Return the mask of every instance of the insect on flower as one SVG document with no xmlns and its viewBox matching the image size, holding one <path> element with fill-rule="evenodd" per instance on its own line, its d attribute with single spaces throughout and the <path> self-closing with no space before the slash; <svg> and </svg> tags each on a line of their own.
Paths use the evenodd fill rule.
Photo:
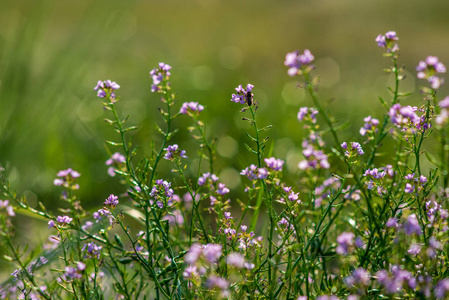
<svg viewBox="0 0 449 300">
<path fill-rule="evenodd" d="M 251 91 L 249 91 L 246 93 L 246 97 L 247 105 L 250 106 L 251 106 L 253 102 L 253 93 L 252 95 Z"/>
</svg>

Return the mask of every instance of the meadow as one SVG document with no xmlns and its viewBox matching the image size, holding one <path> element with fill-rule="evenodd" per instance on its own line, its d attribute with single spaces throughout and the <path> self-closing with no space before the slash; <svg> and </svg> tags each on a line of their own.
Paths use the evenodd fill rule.
<svg viewBox="0 0 449 300">
<path fill-rule="evenodd" d="M 47 0 L 32 3 L 4 2 L 0 20 L 5 25 L 1 31 L 0 124 L 0 234 L 0 297 L 8 299 L 246 299 L 446 299 L 449 292 L 447 244 L 448 151 L 449 93 L 444 82 L 448 57 L 442 14 L 444 3 L 429 7 L 416 4 L 406 10 L 399 1 L 386 10 L 368 4 L 347 12 L 349 2 L 338 5 L 283 1 L 280 6 L 267 2 L 262 7 L 245 3 L 236 11 L 233 3 L 196 1 L 193 9 L 172 1 L 164 4 L 112 2 L 109 8 L 83 1 L 70 8 Z M 362 17 L 373 27 L 379 12 L 384 12 L 381 27 L 353 30 Z M 403 20 L 420 13 L 420 20 L 406 29 L 394 12 L 404 10 Z M 332 10 L 346 11 L 346 21 L 330 31 L 329 23 L 338 22 Z"/>
</svg>

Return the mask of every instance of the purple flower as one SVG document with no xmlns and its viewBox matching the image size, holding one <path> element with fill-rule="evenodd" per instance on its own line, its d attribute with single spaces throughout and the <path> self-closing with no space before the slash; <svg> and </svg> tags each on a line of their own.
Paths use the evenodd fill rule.
<svg viewBox="0 0 449 300">
<path fill-rule="evenodd" d="M 314 109 L 316 108 L 301 107 L 297 115 L 298 120 L 300 121 L 304 120 L 308 120 L 313 123 L 316 123 L 316 115 L 318 114 L 318 110 Z"/>
<path fill-rule="evenodd" d="M 245 89 L 240 85 L 236 88 L 235 89 L 237 93 L 232 95 L 231 101 L 242 104 L 248 103 L 246 104 L 250 107 L 253 103 L 253 96 L 254 96 L 251 92 L 254 86 L 255 85 L 249 84 L 248 83 L 246 89 Z"/>
<path fill-rule="evenodd" d="M 271 157 L 269 158 L 265 158 L 264 161 L 266 163 L 267 167 L 275 171 L 279 171 L 282 170 L 282 166 L 283 166 L 284 162 L 283 160 L 277 159 L 275 157 Z"/>
<path fill-rule="evenodd" d="M 445 299 L 445 298 L 449 291 L 449 278 L 445 278 L 445 279 L 439 281 L 436 286 L 434 291 L 435 295 L 438 299 Z"/>
<path fill-rule="evenodd" d="M 104 205 L 109 205 L 113 207 L 114 207 L 119 204 L 118 198 L 119 197 L 112 194 L 105 200 Z"/>
<path fill-rule="evenodd" d="M 412 243 L 410 247 L 407 251 L 410 255 L 415 256 L 421 251 L 421 246 L 419 244 L 413 243 Z"/>
<path fill-rule="evenodd" d="M 183 103 L 181 108 L 180 111 L 181 114 L 191 114 L 195 112 L 199 113 L 200 112 L 204 110 L 204 106 L 203 105 L 199 105 L 198 102 L 187 102 Z"/>
<path fill-rule="evenodd" d="M 190 265 L 186 267 L 183 273 L 183 277 L 186 279 L 190 279 L 199 276 L 199 274 L 197 270 L 197 266 L 193 265 Z"/>
<path fill-rule="evenodd" d="M 222 245 L 218 244 L 208 244 L 203 247 L 203 253 L 205 257 L 209 262 L 214 263 L 218 261 L 222 254 Z"/>
<path fill-rule="evenodd" d="M 240 172 L 240 175 L 244 175 L 245 176 L 250 180 L 264 179 L 268 177 L 268 171 L 264 168 L 257 168 L 257 166 L 253 164 L 251 164 L 251 165 Z"/>
<path fill-rule="evenodd" d="M 54 220 L 50 220 L 48 223 L 48 228 L 54 227 L 55 225 L 55 224 Z"/>
<path fill-rule="evenodd" d="M 395 31 L 389 31 L 384 35 L 378 35 L 375 40 L 376 41 L 378 46 L 381 47 L 386 48 L 388 52 L 396 52 L 399 50 L 399 46 L 394 42 L 398 40 L 398 38 Z"/>
<path fill-rule="evenodd" d="M 417 78 L 422 79 L 427 79 L 431 85 L 432 89 L 438 89 L 444 82 L 444 78 L 441 78 L 435 75 L 438 74 L 445 73 L 446 69 L 445 65 L 440 62 L 437 57 L 433 56 L 428 56 L 425 61 L 420 61 L 416 68 L 417 74 Z"/>
<path fill-rule="evenodd" d="M 311 169 L 329 169 L 330 165 L 327 159 L 328 159 L 327 155 L 322 152 L 324 151 L 319 150 L 315 150 L 312 145 L 308 145 L 302 152 L 306 159 L 302 161 L 298 164 L 298 168 L 302 170 Z"/>
<path fill-rule="evenodd" d="M 369 133 L 377 131 L 377 129 L 376 128 L 379 123 L 379 120 L 371 117 L 372 116 L 367 116 L 369 117 L 364 118 L 364 122 L 365 122 L 364 126 L 359 131 L 362 136 L 365 136 L 367 132 L 368 133 Z"/>
<path fill-rule="evenodd" d="M 217 193 L 221 195 L 222 195 L 226 194 L 230 192 L 229 188 L 226 187 L 224 183 L 219 183 L 218 186 Z"/>
<path fill-rule="evenodd" d="M 359 155 L 363 155 L 364 153 L 364 152 L 361 146 L 358 142 L 351 142 L 351 146 L 348 150 L 348 146 L 346 142 L 343 142 L 341 145 L 342 148 L 346 150 L 345 152 L 345 156 L 350 157 L 358 154 Z"/>
<path fill-rule="evenodd" d="M 164 159 L 169 160 L 173 160 L 176 158 L 187 158 L 185 150 L 179 150 L 177 144 L 173 144 L 175 145 L 171 145 L 164 149 L 164 150 L 168 151 L 167 152 L 164 157 Z"/>
<path fill-rule="evenodd" d="M 227 257 L 227 263 L 229 266 L 233 266 L 240 269 L 244 267 L 245 261 L 244 256 L 238 253 L 230 253 Z"/>
<path fill-rule="evenodd" d="M 187 264 L 192 265 L 196 263 L 202 253 L 202 248 L 200 244 L 196 243 L 195 243 L 193 244 L 192 244 L 189 250 L 185 256 L 184 255 L 184 260 Z"/>
<path fill-rule="evenodd" d="M 110 101 L 115 99 L 115 95 L 113 91 L 120 88 L 120 86 L 115 82 L 110 81 L 112 80 L 108 80 L 104 81 L 98 81 L 96 87 L 95 85 L 94 91 L 97 91 L 97 96 L 101 98 L 106 98 L 109 93 L 109 97 Z"/>
<path fill-rule="evenodd" d="M 440 109 L 441 108 L 449 108 L 449 96 L 446 96 L 443 100 L 439 102 Z"/>
<path fill-rule="evenodd" d="M 158 67 L 153 69 L 149 74 L 152 79 L 151 91 L 154 92 L 161 92 L 162 90 L 161 82 L 165 79 L 167 81 L 168 81 L 171 74 L 169 71 L 172 67 L 162 62 L 160 63 L 159 63 Z"/>
<path fill-rule="evenodd" d="M 56 220 L 59 223 L 64 224 L 68 224 L 72 222 L 73 220 L 73 218 L 68 217 L 70 216 L 65 215 L 63 216 L 58 216 Z M 50 223 L 49 224 L 50 226 Z"/>
<path fill-rule="evenodd" d="M 310 51 L 311 50 L 305 49 L 302 55 L 298 50 L 286 54 L 284 65 L 288 67 L 288 74 L 289 76 L 293 76 L 298 75 L 299 71 L 310 65 L 314 61 L 314 57 Z"/>
<path fill-rule="evenodd" d="M 78 172 L 70 168 L 67 168 L 69 169 L 59 171 L 57 174 L 58 178 L 54 179 L 53 183 L 57 186 L 63 186 L 67 188 L 75 189 L 79 189 L 79 185 L 75 183 L 74 182 L 75 179 L 81 176 L 82 175 Z"/>
<path fill-rule="evenodd" d="M 394 227 L 398 227 L 398 220 L 395 218 L 389 218 L 387 222 L 386 221 L 386 226 L 389 228 Z"/>
<path fill-rule="evenodd" d="M 0 209 L 5 209 L 8 216 L 13 217 L 15 216 L 15 214 L 13 206 L 9 205 L 9 200 L 0 200 Z"/>
<path fill-rule="evenodd" d="M 96 257 L 98 260 L 100 257 L 102 247 L 97 245 L 93 242 L 89 243 L 88 243 L 83 246 L 82 251 L 86 251 L 87 253 L 86 257 L 90 257 L 91 258 Z"/>
<path fill-rule="evenodd" d="M 350 248 L 354 243 L 355 234 L 351 232 L 344 232 L 338 236 L 337 239 L 338 247 L 337 245 L 336 252 L 339 254 L 344 255 L 349 254 L 350 250 Z"/>
<path fill-rule="evenodd" d="M 352 275 L 345 278 L 345 280 L 346 284 L 350 287 L 354 285 L 361 285 L 368 286 L 370 282 L 370 275 L 368 271 L 367 271 L 363 268 L 359 268 L 354 271 Z"/>
<path fill-rule="evenodd" d="M 422 233 L 420 225 L 415 214 L 411 214 L 413 215 L 408 216 L 407 220 L 404 224 L 403 228 L 405 233 L 408 235 L 410 235 L 414 234 L 421 235 Z"/>
<path fill-rule="evenodd" d="M 206 284 L 209 289 L 217 288 L 221 290 L 226 290 L 230 284 L 223 278 L 215 276 L 212 276 L 207 279 L 207 283 Z"/>
</svg>

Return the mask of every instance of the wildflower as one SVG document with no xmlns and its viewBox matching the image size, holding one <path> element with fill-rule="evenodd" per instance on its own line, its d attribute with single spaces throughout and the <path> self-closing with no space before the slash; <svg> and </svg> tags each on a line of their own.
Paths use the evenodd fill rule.
<svg viewBox="0 0 449 300">
<path fill-rule="evenodd" d="M 408 216 L 407 220 L 404 224 L 404 231 L 407 235 L 418 234 L 416 235 L 421 235 L 422 233 L 421 228 L 417 219 L 417 217 L 415 214 L 411 214 L 413 215 Z"/>
<path fill-rule="evenodd" d="M 199 104 L 197 103 L 199 102 L 186 102 L 184 103 L 183 103 L 181 108 L 180 111 L 181 114 L 191 114 L 195 112 L 198 113 L 204 110 L 204 106 Z"/>
<path fill-rule="evenodd" d="M 387 292 L 391 294 L 400 292 L 402 290 L 404 282 L 407 282 L 409 286 L 413 288 L 415 284 L 416 280 L 411 274 L 411 273 L 407 271 L 402 269 L 398 266 L 394 265 L 391 270 L 393 276 L 389 276 L 387 270 L 381 270 L 376 273 L 377 281 L 384 286 Z"/>
<path fill-rule="evenodd" d="M 120 88 L 120 87 L 117 83 L 110 80 L 102 81 L 100 79 L 94 89 L 94 91 L 97 91 L 97 96 L 101 98 L 105 98 L 109 95 L 110 100 L 114 100 L 116 96 L 114 92 L 113 91 Z"/>
<path fill-rule="evenodd" d="M 354 243 L 354 239 L 355 237 L 354 233 L 350 232 L 343 232 L 342 234 L 337 237 L 337 241 L 338 245 L 336 249 L 336 252 L 339 254 L 344 255 L 349 254 L 350 250 L 350 249 Z"/>
<path fill-rule="evenodd" d="M 294 76 L 299 74 L 301 70 L 309 66 L 314 67 L 310 64 L 314 61 L 314 57 L 310 51 L 311 50 L 305 49 L 303 53 L 301 55 L 298 50 L 288 53 L 287 54 L 285 60 L 284 65 L 288 67 L 288 75 L 290 76 Z"/>
<path fill-rule="evenodd" d="M 59 171 L 57 174 L 58 178 L 54 179 L 53 184 L 56 186 L 65 186 L 63 187 L 74 189 L 74 190 L 79 189 L 79 185 L 74 182 L 75 179 L 81 176 L 81 174 L 73 169 L 69 168 L 69 169 Z"/>
<path fill-rule="evenodd" d="M 150 75 L 152 79 L 151 91 L 154 92 L 161 92 L 162 88 L 161 84 L 164 80 L 168 81 L 171 74 L 169 71 L 171 68 L 171 66 L 162 62 L 160 62 L 157 67 L 150 71 Z"/>
<path fill-rule="evenodd" d="M 439 102 L 440 109 L 441 108 L 449 108 L 449 96 L 446 96 L 443 100 Z"/>
<path fill-rule="evenodd" d="M 297 117 L 297 118 L 299 121 L 306 120 L 310 121 L 312 123 L 316 123 L 317 119 L 316 118 L 317 113 L 318 115 L 318 110 L 314 108 L 302 107 L 299 110 Z"/>
<path fill-rule="evenodd" d="M 223 290 L 227 289 L 229 285 L 229 283 L 223 278 L 215 276 L 212 276 L 208 278 L 206 286 L 207 285 L 209 289 L 217 288 Z"/>
<path fill-rule="evenodd" d="M 212 182 L 215 182 L 219 180 L 219 176 L 218 178 L 215 174 L 210 174 L 208 171 L 207 173 L 203 173 L 201 177 L 198 180 L 198 184 L 202 186 L 209 180 Z"/>
<path fill-rule="evenodd" d="M 251 164 L 251 165 L 240 172 L 240 175 L 244 175 L 245 176 L 250 180 L 264 179 L 268 177 L 268 171 L 264 168 L 257 168 L 257 166 L 253 164 Z"/>
<path fill-rule="evenodd" d="M 421 246 L 419 244 L 413 243 L 412 243 L 410 247 L 407 251 L 410 255 L 416 256 L 421 250 Z"/>
<path fill-rule="evenodd" d="M 58 223 L 63 224 L 70 224 L 73 220 L 73 218 L 68 217 L 70 216 L 65 215 L 63 216 L 58 216 L 56 220 Z M 49 224 L 50 226 L 50 221 Z"/>
<path fill-rule="evenodd" d="M 379 34 L 375 40 L 377 43 L 379 47 L 381 47 L 386 48 L 388 52 L 396 52 L 399 50 L 399 46 L 394 42 L 398 40 L 398 38 L 395 31 L 389 31 L 384 35 Z"/>
<path fill-rule="evenodd" d="M 269 157 L 271 158 L 266 158 L 265 157 L 264 162 L 268 165 L 266 166 L 274 171 L 278 171 L 282 170 L 282 166 L 283 166 L 284 162 L 283 160 L 277 159 L 274 157 Z"/>
<path fill-rule="evenodd" d="M 349 287 L 355 285 L 359 284 L 361 285 L 368 286 L 370 282 L 370 274 L 363 268 L 359 268 L 354 271 L 352 275 L 345 278 L 346 283 Z"/>
<path fill-rule="evenodd" d="M 328 159 L 327 155 L 322 152 L 324 151 L 319 150 L 315 150 L 312 145 L 308 145 L 302 152 L 306 159 L 302 161 L 298 164 L 298 168 L 303 170 L 310 169 L 318 169 L 320 168 L 325 169 L 329 169 L 330 165 L 327 159 Z"/>
<path fill-rule="evenodd" d="M 231 101 L 238 103 L 245 104 L 246 102 L 249 107 L 253 104 L 253 95 L 251 92 L 254 87 L 255 86 L 251 84 L 247 84 L 246 90 L 240 85 L 236 88 L 235 89 L 237 93 L 232 95 Z"/>
<path fill-rule="evenodd" d="M 98 260 L 100 257 L 102 247 L 97 245 L 93 242 L 91 242 L 86 244 L 85 244 L 82 249 L 82 251 L 86 251 L 87 253 L 86 257 L 87 257 L 91 258 L 96 257 Z"/>
<path fill-rule="evenodd" d="M 227 263 L 229 266 L 233 266 L 240 269 L 244 267 L 245 261 L 244 256 L 238 253 L 230 253 L 227 257 Z"/>
<path fill-rule="evenodd" d="M 186 267 L 183 273 L 183 277 L 186 279 L 190 279 L 199 276 L 198 270 L 197 272 L 198 267 L 194 265 L 190 265 Z"/>
<path fill-rule="evenodd" d="M 379 123 L 379 120 L 371 117 L 372 116 L 367 116 L 369 117 L 364 118 L 364 122 L 365 122 L 364 126 L 360 128 L 360 131 L 359 131 L 362 136 L 364 136 L 368 133 L 373 133 L 377 131 L 377 129 L 376 128 Z"/>
<path fill-rule="evenodd" d="M 182 158 L 187 158 L 185 150 L 179 150 L 177 144 L 173 144 L 175 145 L 171 145 L 164 149 L 164 150 L 168 151 L 167 152 L 164 157 L 164 159 L 173 161 L 174 159 L 179 157 Z"/>
<path fill-rule="evenodd" d="M 218 186 L 217 193 L 221 195 L 222 195 L 226 194 L 230 192 L 229 188 L 226 187 L 224 183 L 219 183 Z"/>
<path fill-rule="evenodd" d="M 361 146 L 358 142 L 351 142 L 351 146 L 348 150 L 348 146 L 346 142 L 343 142 L 341 145 L 342 148 L 346 150 L 345 155 L 348 157 L 350 157 L 354 155 L 363 155 L 364 153 L 364 152 Z"/>
<path fill-rule="evenodd" d="M 13 206 L 9 205 L 9 200 L 0 200 L 0 209 L 5 209 L 8 216 L 13 217 L 15 216 L 15 214 Z"/>
<path fill-rule="evenodd" d="M 126 161 L 126 157 L 118 152 L 116 152 L 107 160 L 105 164 L 109 166 L 115 164 L 119 166 L 125 163 Z M 108 168 L 108 174 L 112 177 L 116 176 L 115 175 L 115 170 L 117 170 L 113 167 L 109 167 L 111 168 Z"/>
<path fill-rule="evenodd" d="M 218 244 L 206 244 L 203 249 L 203 253 L 206 258 L 209 262 L 214 263 L 218 261 L 222 254 L 222 245 Z"/>
<path fill-rule="evenodd" d="M 184 260 L 187 264 L 192 265 L 196 263 L 202 253 L 202 248 L 200 244 L 196 243 L 195 243 L 193 244 L 192 244 L 189 250 L 185 256 L 184 255 Z"/>
<path fill-rule="evenodd" d="M 418 124 L 419 124 L 421 120 L 416 113 L 417 109 L 416 107 L 408 106 L 401 106 L 398 102 L 390 108 L 389 113 L 390 118 L 393 124 L 394 124 L 398 127 L 402 128 L 403 131 L 406 131 L 407 129 L 411 129 L 412 133 L 416 132 L 416 128 Z"/>
<path fill-rule="evenodd" d="M 432 89 L 437 90 L 444 82 L 444 78 L 437 77 L 437 74 L 446 73 L 446 68 L 443 63 L 439 62 L 438 58 L 434 56 L 428 56 L 425 61 L 420 61 L 416 68 L 417 74 L 417 78 L 422 79 L 426 79 L 431 85 Z"/>
<path fill-rule="evenodd" d="M 108 205 L 114 207 L 119 204 L 118 197 L 119 196 L 116 196 L 112 194 L 105 200 L 104 205 Z"/>
<path fill-rule="evenodd" d="M 171 213 L 167 215 L 162 218 L 164 220 L 168 220 L 169 224 L 175 224 L 180 225 L 184 224 L 184 218 L 181 211 L 180 210 L 176 210 Z"/>
<path fill-rule="evenodd" d="M 448 294 L 449 290 L 449 278 L 445 278 L 445 279 L 439 281 L 436 286 L 434 291 L 435 295 L 438 299 L 445 299 Z"/>
<path fill-rule="evenodd" d="M 173 190 L 171 187 L 171 183 L 163 180 L 159 179 L 154 182 L 156 183 L 152 188 L 150 195 L 152 197 L 158 198 L 162 197 L 166 197 L 168 199 L 166 200 L 171 200 L 174 194 Z"/>
</svg>

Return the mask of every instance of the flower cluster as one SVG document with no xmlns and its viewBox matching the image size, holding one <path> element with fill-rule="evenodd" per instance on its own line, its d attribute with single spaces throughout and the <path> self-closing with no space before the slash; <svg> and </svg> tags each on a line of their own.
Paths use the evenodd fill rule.
<svg viewBox="0 0 449 300">
<path fill-rule="evenodd" d="M 336 248 L 336 253 L 343 255 L 350 254 L 353 250 L 355 234 L 351 232 L 344 232 L 338 236 L 337 239 L 338 246 Z"/>
<path fill-rule="evenodd" d="M 321 150 L 316 150 L 310 143 L 302 152 L 305 158 L 305 160 L 303 160 L 298 164 L 298 168 L 302 170 L 319 169 L 328 169 L 330 168 L 330 164 L 329 164 L 327 155 Z"/>
<path fill-rule="evenodd" d="M 416 179 L 414 173 L 404 175 L 404 179 L 407 181 L 405 185 L 404 192 L 407 193 L 419 192 L 423 189 L 423 185 L 429 180 L 423 175 Z"/>
<path fill-rule="evenodd" d="M 69 169 L 59 171 L 57 174 L 58 178 L 54 179 L 53 184 L 56 186 L 62 186 L 66 188 L 74 189 L 75 190 L 79 189 L 79 185 L 74 182 L 75 179 L 81 176 L 81 174 L 80 173 L 69 168 Z"/>
<path fill-rule="evenodd" d="M 116 97 L 114 91 L 120 88 L 120 86 L 115 82 L 110 81 L 112 80 L 101 81 L 100 79 L 94 89 L 96 92 L 97 90 L 97 96 L 101 98 L 107 98 L 112 101 L 114 101 Z"/>
<path fill-rule="evenodd" d="M 174 160 L 178 158 L 187 158 L 185 150 L 180 150 L 178 145 L 176 144 L 172 145 L 171 145 L 164 149 L 166 151 L 167 151 L 164 157 L 164 159 L 173 161 Z"/>
<path fill-rule="evenodd" d="M 386 48 L 388 52 L 397 52 L 399 49 L 399 45 L 395 42 L 399 39 L 398 38 L 395 31 L 389 31 L 383 35 L 380 34 L 376 37 L 375 42 L 376 40 L 378 46 L 381 47 Z"/>
<path fill-rule="evenodd" d="M 376 273 L 377 281 L 386 289 L 387 293 L 392 294 L 396 293 L 401 292 L 405 283 L 411 288 L 415 288 L 417 283 L 416 282 L 416 278 L 409 272 L 401 268 L 400 266 L 394 265 L 391 269 L 391 277 L 386 270 L 381 270 Z"/>
<path fill-rule="evenodd" d="M 58 216 L 56 219 L 56 222 L 58 222 L 60 226 L 65 226 L 63 225 L 70 224 L 73 220 L 74 219 L 66 215 L 62 216 Z M 48 223 L 49 228 L 54 227 L 55 227 L 55 223 L 54 220 L 50 220 Z"/>
<path fill-rule="evenodd" d="M 211 185 L 215 182 L 219 180 L 219 177 L 218 177 L 214 174 L 207 172 L 208 173 L 203 173 L 201 177 L 199 177 L 198 182 L 199 185 L 202 186 L 206 184 L 208 181 Z"/>
<path fill-rule="evenodd" d="M 401 106 L 398 102 L 391 107 L 389 111 L 389 115 L 391 122 L 401 129 L 403 131 L 410 131 L 413 133 L 417 132 L 417 129 L 422 119 L 415 113 L 418 109 L 417 107 L 413 107 L 409 105 L 407 106 Z"/>
<path fill-rule="evenodd" d="M 15 215 L 14 209 L 12 205 L 9 205 L 9 200 L 0 200 L 0 213 L 3 209 L 5 210 L 7 215 L 11 217 L 14 217 Z"/>
<path fill-rule="evenodd" d="M 152 188 L 150 195 L 152 197 L 156 200 L 156 205 L 160 208 L 162 209 L 165 205 L 169 204 L 173 198 L 174 194 L 173 190 L 171 187 L 171 183 L 163 180 L 159 179 L 154 182 L 156 183 Z"/>
<path fill-rule="evenodd" d="M 284 65 L 288 67 L 288 75 L 293 76 L 300 74 L 305 68 L 309 67 L 313 68 L 313 65 L 311 65 L 315 58 L 310 51 L 311 50 L 305 49 L 303 53 L 301 54 L 298 50 L 288 53 L 287 54 L 285 60 Z"/>
<path fill-rule="evenodd" d="M 300 121 L 301 121 L 305 120 L 314 124 L 317 121 L 316 116 L 318 114 L 318 110 L 314 108 L 305 107 L 301 107 L 297 115 L 297 119 Z"/>
<path fill-rule="evenodd" d="M 392 165 L 388 165 L 385 167 L 379 168 L 367 169 L 364 174 L 364 175 L 368 180 L 366 183 L 368 189 L 370 190 L 376 187 L 377 191 L 380 196 L 384 195 L 386 192 L 386 182 L 392 179 L 395 173 Z"/>
<path fill-rule="evenodd" d="M 110 166 L 112 167 L 109 167 L 107 173 L 108 171 L 109 176 L 114 177 L 116 173 L 115 171 L 118 170 L 120 170 L 126 161 L 126 157 L 118 152 L 116 152 L 104 163 L 108 166 Z M 115 167 L 112 166 L 113 164 Z"/>
<path fill-rule="evenodd" d="M 253 103 L 253 96 L 252 92 L 251 92 L 254 87 L 255 86 L 251 84 L 247 84 L 246 90 L 240 85 L 236 88 L 235 89 L 237 93 L 232 95 L 231 101 L 242 104 L 248 103 L 246 104 L 250 107 Z"/>
<path fill-rule="evenodd" d="M 118 200 L 118 196 L 116 196 L 112 194 L 105 200 L 104 205 L 109 206 L 113 208 L 117 205 L 118 205 L 119 201 Z"/>
<path fill-rule="evenodd" d="M 92 258 L 96 257 L 98 260 L 100 257 L 102 247 L 97 245 L 93 242 L 91 242 L 84 245 L 81 251 L 86 251 L 86 255 L 85 258 Z"/>
<path fill-rule="evenodd" d="M 371 117 L 372 116 L 367 116 L 369 117 L 364 118 L 364 122 L 365 122 L 364 126 L 360 128 L 360 131 L 359 131 L 362 136 L 364 136 L 367 134 L 369 135 L 374 133 L 377 132 L 377 127 L 379 123 L 379 120 Z"/>
<path fill-rule="evenodd" d="M 157 67 L 150 71 L 150 75 L 152 79 L 151 91 L 154 92 L 162 92 L 162 84 L 163 80 L 168 81 L 171 74 L 170 72 L 171 66 L 162 62 L 160 62 Z"/>
<path fill-rule="evenodd" d="M 180 109 L 180 113 L 183 114 L 191 114 L 198 113 L 204 110 L 204 106 L 199 104 L 198 102 L 186 102 L 184 103 L 183 103 Z"/>
<path fill-rule="evenodd" d="M 245 176 L 250 180 L 264 179 L 268 177 L 268 172 L 266 168 L 258 168 L 256 165 L 252 164 L 248 167 L 247 167 L 240 172 L 240 176 L 241 175 Z"/>
<path fill-rule="evenodd" d="M 364 153 L 364 152 L 361 146 L 358 142 L 351 142 L 351 145 L 348 150 L 348 146 L 346 142 L 343 142 L 341 145 L 342 148 L 346 150 L 345 152 L 345 156 L 350 157 L 352 157 L 358 155 L 363 155 Z"/>
<path fill-rule="evenodd" d="M 426 79 L 431 85 L 432 89 L 437 90 L 444 82 L 444 78 L 438 77 L 437 74 L 446 73 L 446 68 L 444 64 L 440 62 L 437 57 L 433 56 L 428 56 L 424 61 L 420 61 L 416 68 L 417 74 L 418 79 Z"/>
<path fill-rule="evenodd" d="M 341 184 L 338 178 L 332 177 L 328 177 L 330 178 L 325 179 L 321 185 L 317 186 L 314 190 L 314 204 L 317 208 L 321 206 L 323 201 L 324 200 L 330 196 L 333 190 L 337 190 L 341 185 Z"/>
<path fill-rule="evenodd" d="M 438 104 L 441 110 L 439 114 L 436 116 L 435 120 L 436 124 L 441 125 L 445 124 L 449 118 L 449 96 L 446 96 L 443 100 L 438 103 L 440 104 Z"/>
</svg>

